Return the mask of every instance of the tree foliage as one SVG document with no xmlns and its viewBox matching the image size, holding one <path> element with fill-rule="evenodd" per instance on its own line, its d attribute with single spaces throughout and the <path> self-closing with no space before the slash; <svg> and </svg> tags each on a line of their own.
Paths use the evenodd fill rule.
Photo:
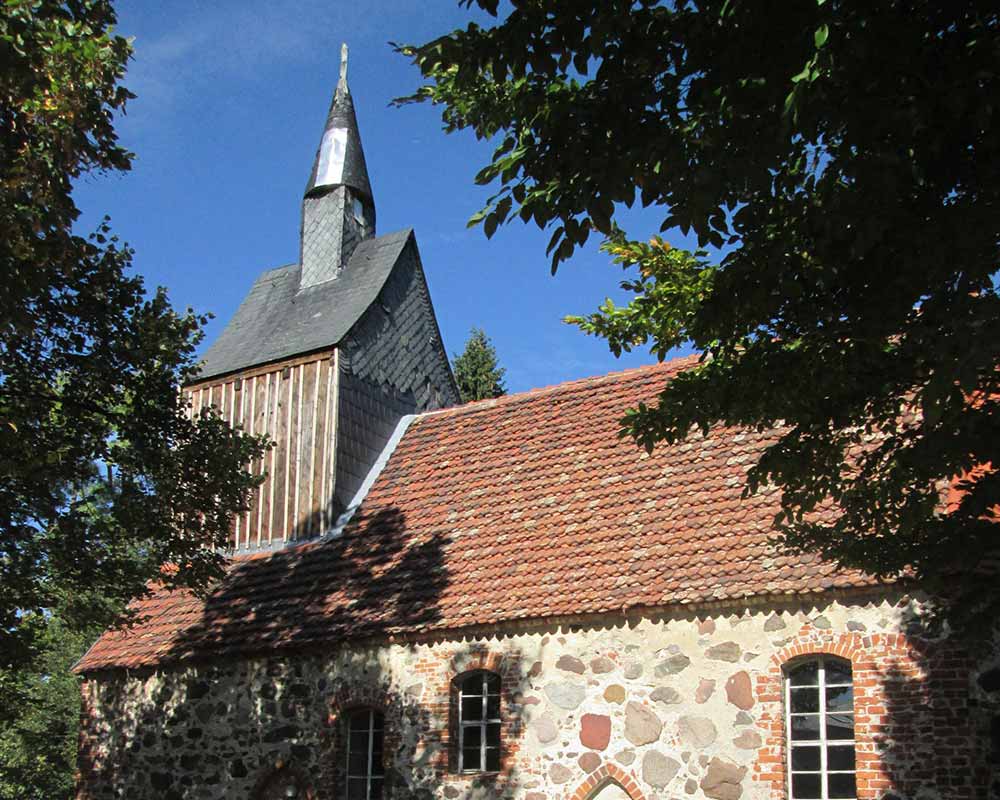
<svg viewBox="0 0 1000 800">
<path fill-rule="evenodd" d="M 73 796 L 80 711 L 80 692 L 77 678 L 70 670 L 101 630 L 100 626 L 92 625 L 79 629 L 68 627 L 57 614 L 33 615 L 25 622 L 36 630 L 35 653 L 29 661 L 10 671 L 0 670 L 0 682 L 4 682 L 3 696 L 16 700 L 0 719 L 0 800 L 67 800 Z"/>
<path fill-rule="evenodd" d="M 461 355 L 453 357 L 453 370 L 462 403 L 499 397 L 507 393 L 503 379 L 506 370 L 499 366 L 496 351 L 490 340 L 481 328 L 473 328 Z"/>
<path fill-rule="evenodd" d="M 488 235 L 514 217 L 554 229 L 549 247 L 553 270 L 594 232 L 628 273 L 624 285 L 635 297 L 624 309 L 608 304 L 576 324 L 606 339 L 615 352 L 649 344 L 659 356 L 687 342 L 706 354 L 699 365 L 670 382 L 655 404 L 632 409 L 622 427 L 647 449 L 720 423 L 781 431 L 748 475 L 748 492 L 772 483 L 784 490 L 779 525 L 788 546 L 807 548 L 884 577 L 908 570 L 965 611 L 997 605 L 999 472 L 978 466 L 1000 463 L 997 408 L 1000 307 L 995 286 L 1000 238 L 1000 21 L 996 4 L 986 0 L 762 3 L 743 0 L 666 3 L 649 0 L 520 0 L 491 28 L 473 24 L 423 45 L 403 47 L 429 82 L 408 100 L 441 103 L 446 131 L 469 129 L 499 145 L 476 180 L 500 189 L 476 217 Z M 637 202 L 662 208 L 662 231 L 693 231 L 702 247 L 716 248 L 718 259 L 679 251 L 657 239 L 633 241 L 615 227 L 621 208 Z M 496 16 L 497 0 L 476 0 L 481 8 Z"/>
<path fill-rule="evenodd" d="M 113 121 L 131 95 L 120 85 L 131 45 L 112 31 L 116 16 L 108 0 L 7 0 L 0 11 L 0 257 L 5 282 L 0 301 L 0 671 L 31 664 L 44 646 L 45 616 L 54 607 L 69 631 L 108 623 L 127 600 L 143 593 L 150 579 L 200 588 L 220 574 L 231 514 L 244 507 L 254 480 L 243 466 L 263 449 L 262 442 L 232 430 L 215 415 L 191 418 L 179 388 L 196 373 L 194 353 L 205 317 L 172 309 L 162 288 L 148 295 L 141 278 L 130 272 L 132 253 L 112 236 L 106 220 L 89 239 L 73 233 L 78 212 L 71 195 L 73 181 L 86 173 L 128 170 L 132 156 L 117 141 Z"/>
</svg>

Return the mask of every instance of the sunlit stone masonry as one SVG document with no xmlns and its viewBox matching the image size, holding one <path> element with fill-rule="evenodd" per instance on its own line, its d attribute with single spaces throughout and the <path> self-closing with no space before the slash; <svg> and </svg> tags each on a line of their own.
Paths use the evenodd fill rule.
<svg viewBox="0 0 1000 800">
<path fill-rule="evenodd" d="M 693 357 L 460 407 L 413 231 L 375 235 L 375 208 L 345 62 L 303 198 L 299 263 L 263 273 L 206 357 L 201 374 L 186 390 L 195 414 L 212 405 L 229 421 L 276 443 L 251 469 L 264 477 L 247 512 L 234 521 L 228 574 L 207 597 L 161 590 L 136 603 L 140 624 L 104 634 L 75 667 L 83 678 L 78 792 L 79 800 L 502 798 L 521 800 L 732 800 L 860 798 L 867 800 L 967 800 L 1000 796 L 1000 652 L 986 631 L 972 648 L 926 625 L 927 600 L 915 584 L 881 584 L 865 573 L 839 570 L 813 557 L 776 552 L 770 543 L 776 496 L 740 497 L 745 475 L 771 436 L 725 428 L 647 453 L 617 435 L 625 409 L 656 397 L 667 381 L 696 362 Z"/>
</svg>

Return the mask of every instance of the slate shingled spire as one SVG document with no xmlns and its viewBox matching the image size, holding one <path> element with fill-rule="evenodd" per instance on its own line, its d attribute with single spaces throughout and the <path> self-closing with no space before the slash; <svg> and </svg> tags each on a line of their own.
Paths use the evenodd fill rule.
<svg viewBox="0 0 1000 800">
<path fill-rule="evenodd" d="M 375 232 L 375 207 L 353 103 L 347 83 L 347 44 L 342 46 L 340 75 L 303 199 L 300 255 L 301 273 L 300 288 L 304 289 L 338 277 L 359 241 L 373 236 Z"/>
</svg>

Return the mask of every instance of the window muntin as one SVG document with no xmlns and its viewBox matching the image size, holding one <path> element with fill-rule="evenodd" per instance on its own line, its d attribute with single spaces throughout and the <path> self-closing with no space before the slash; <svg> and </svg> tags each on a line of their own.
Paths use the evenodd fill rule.
<svg viewBox="0 0 1000 800">
<path fill-rule="evenodd" d="M 380 800 L 383 796 L 384 774 L 383 754 L 384 722 L 382 714 L 370 709 L 363 709 L 351 713 L 348 719 L 347 746 L 347 768 L 346 772 L 347 788 L 346 800 Z"/>
<path fill-rule="evenodd" d="M 459 685 L 458 710 L 458 768 L 460 772 L 498 772 L 500 768 L 500 693 L 501 683 L 499 675 L 489 672 L 478 672 L 464 679 Z"/>
<path fill-rule="evenodd" d="M 789 797 L 793 800 L 835 800 L 856 797 L 853 698 L 853 684 L 850 664 L 844 660 L 827 657 L 818 657 L 789 668 L 786 673 L 786 722 L 789 774 Z"/>
</svg>

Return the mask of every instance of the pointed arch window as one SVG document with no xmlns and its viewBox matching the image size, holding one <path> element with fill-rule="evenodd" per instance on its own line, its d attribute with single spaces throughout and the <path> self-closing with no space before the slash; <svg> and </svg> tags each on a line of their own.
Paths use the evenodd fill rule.
<svg viewBox="0 0 1000 800">
<path fill-rule="evenodd" d="M 856 797 L 853 686 L 851 663 L 845 660 L 828 656 L 820 656 L 797 662 L 786 669 L 785 695 L 789 786 L 789 797 L 793 800 L 833 800 Z"/>
<path fill-rule="evenodd" d="M 354 711 L 348 716 L 346 782 L 346 800 L 379 800 L 383 797 L 384 777 L 383 743 L 384 739 L 384 718 L 381 712 L 366 708 Z"/>
<path fill-rule="evenodd" d="M 458 708 L 458 772 L 472 773 L 477 772 L 498 772 L 500 768 L 501 723 L 500 708 L 501 681 L 497 673 L 483 671 L 474 673 L 463 679 L 459 685 Z"/>
</svg>

